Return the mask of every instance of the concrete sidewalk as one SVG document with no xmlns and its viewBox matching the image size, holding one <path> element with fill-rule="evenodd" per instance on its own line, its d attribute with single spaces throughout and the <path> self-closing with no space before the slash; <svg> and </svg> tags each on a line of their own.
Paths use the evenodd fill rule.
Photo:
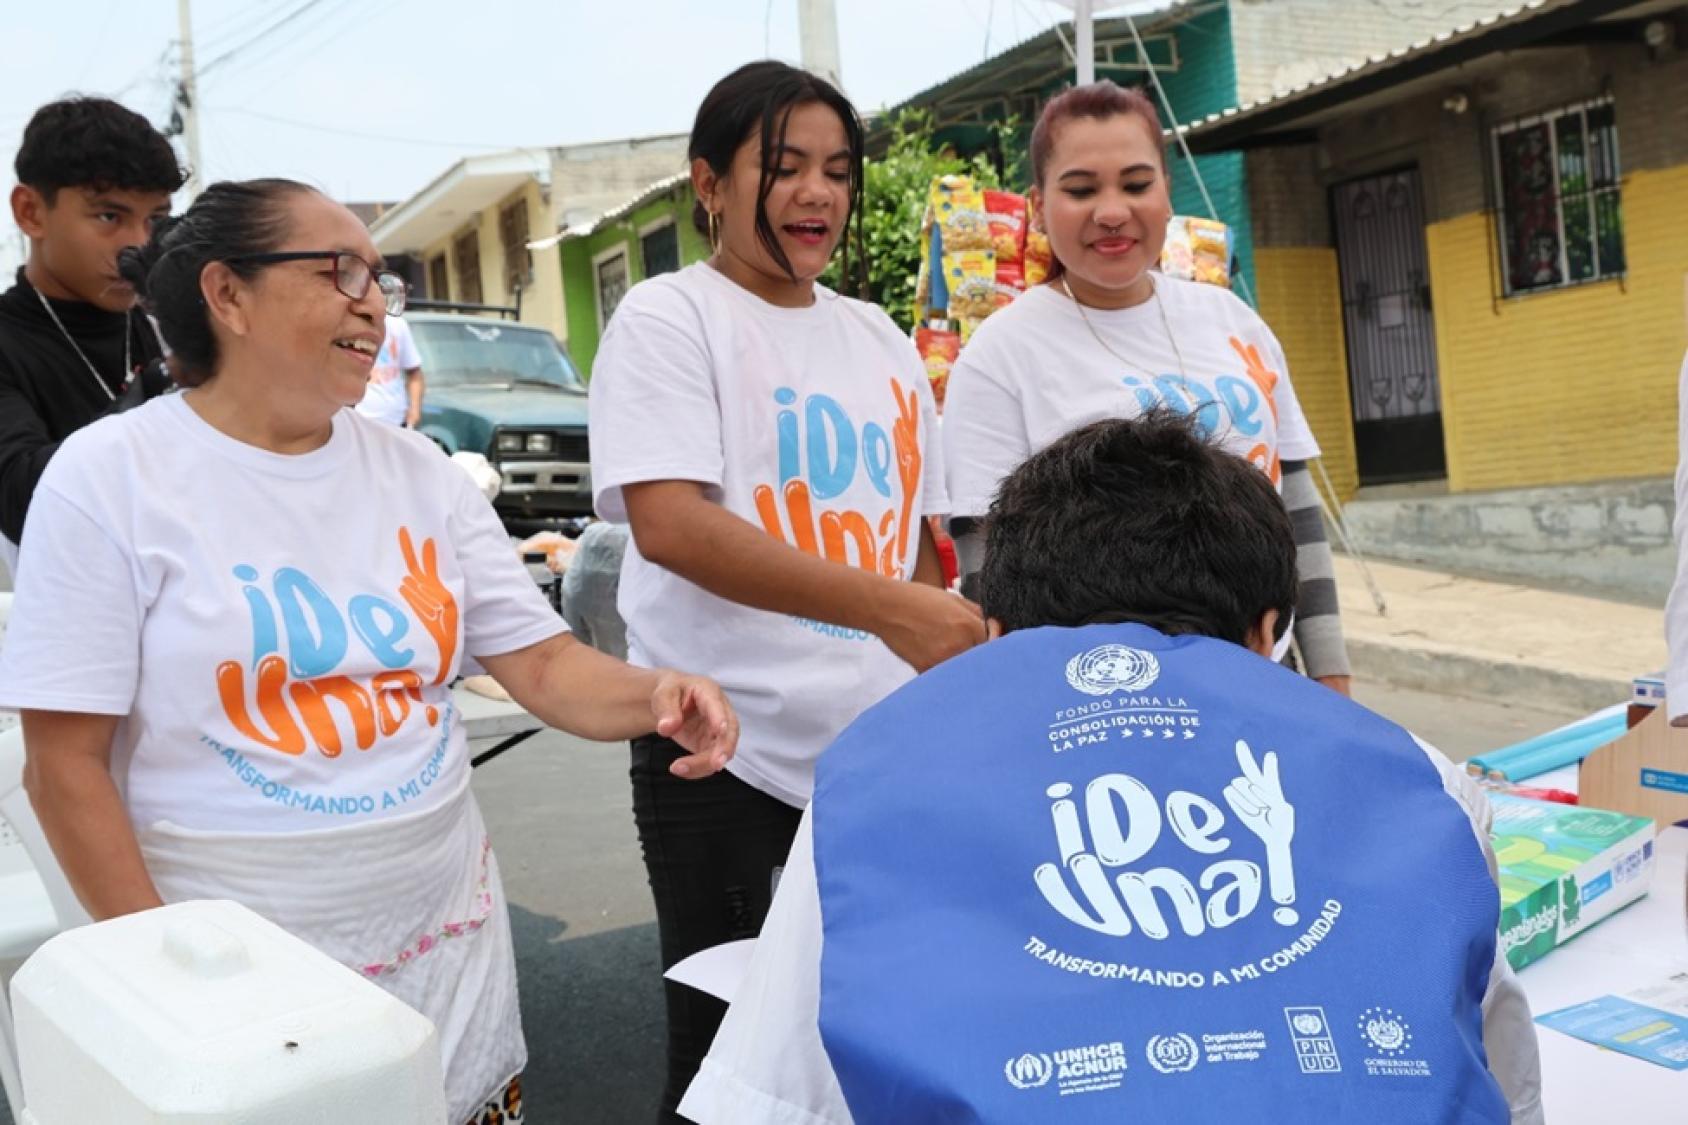
<svg viewBox="0 0 1688 1125">
<path fill-rule="evenodd" d="M 1381 681 L 1395 686 L 1509 703 L 1522 703 L 1579 715 L 1628 698 L 1633 678 L 1661 671 L 1666 661 L 1663 610 L 1390 563 L 1368 562 L 1368 567 L 1386 602 L 1386 613 L 1378 614 L 1357 562 L 1346 555 L 1335 556 L 1342 615 L 1355 677 Z"/>
</svg>

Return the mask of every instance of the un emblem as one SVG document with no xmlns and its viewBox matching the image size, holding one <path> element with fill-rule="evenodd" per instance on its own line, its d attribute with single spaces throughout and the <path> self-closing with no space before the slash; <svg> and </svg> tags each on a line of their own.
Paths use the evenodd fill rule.
<svg viewBox="0 0 1688 1125">
<path fill-rule="evenodd" d="M 1072 687 L 1089 695 L 1102 696 L 1122 691 L 1132 692 L 1146 689 L 1157 680 L 1160 671 L 1157 657 L 1144 651 L 1116 644 L 1101 645 L 1075 657 L 1067 665 L 1066 676 Z"/>
</svg>

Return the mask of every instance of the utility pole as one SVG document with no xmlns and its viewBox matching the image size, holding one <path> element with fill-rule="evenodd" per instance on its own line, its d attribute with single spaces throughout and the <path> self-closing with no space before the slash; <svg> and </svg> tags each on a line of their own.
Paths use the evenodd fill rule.
<svg viewBox="0 0 1688 1125">
<path fill-rule="evenodd" d="M 189 167 L 189 176 L 185 185 L 186 201 L 190 205 L 200 192 L 203 185 L 199 133 L 197 85 L 196 84 L 190 0 L 178 0 L 179 29 L 181 42 L 181 76 L 177 90 L 177 112 L 181 119 Z"/>
<path fill-rule="evenodd" d="M 1095 81 L 1095 61 L 1093 0 L 1075 0 L 1074 4 L 1075 48 L 1078 86 L 1089 85 Z"/>
<path fill-rule="evenodd" d="M 840 58 L 835 0 L 798 0 L 798 7 L 802 66 L 842 90 Z"/>
</svg>

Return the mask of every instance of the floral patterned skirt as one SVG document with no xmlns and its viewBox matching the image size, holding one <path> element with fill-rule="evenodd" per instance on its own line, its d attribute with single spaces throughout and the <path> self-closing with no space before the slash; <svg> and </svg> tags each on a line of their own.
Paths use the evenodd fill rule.
<svg viewBox="0 0 1688 1125">
<path fill-rule="evenodd" d="M 516 1075 L 497 1096 L 490 1099 L 465 1125 L 522 1125 L 525 1120 L 522 1094 L 521 1075 Z"/>
</svg>

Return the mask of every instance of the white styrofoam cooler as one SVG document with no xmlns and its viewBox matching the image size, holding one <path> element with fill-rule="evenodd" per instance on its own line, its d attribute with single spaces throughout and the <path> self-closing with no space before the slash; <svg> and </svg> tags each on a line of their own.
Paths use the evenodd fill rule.
<svg viewBox="0 0 1688 1125">
<path fill-rule="evenodd" d="M 350 1121 L 391 1125 L 446 1122 L 440 1049 L 433 1024 L 409 1006 L 246 908 L 224 900 L 176 904 L 65 932 L 46 943 L 15 975 L 12 993 L 26 1107 L 19 1125 L 210 1125 L 271 1125 Z"/>
</svg>

